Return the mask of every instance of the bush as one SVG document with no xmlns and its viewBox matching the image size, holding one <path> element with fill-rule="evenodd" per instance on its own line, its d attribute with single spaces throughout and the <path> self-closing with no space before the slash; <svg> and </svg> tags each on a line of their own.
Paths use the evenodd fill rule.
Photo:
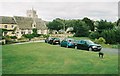
<svg viewBox="0 0 120 76">
<path fill-rule="evenodd" d="M 29 39 L 30 40 L 35 37 L 34 36 L 33 34 L 26 34 L 22 36 L 24 36 L 24 37 Z"/>
<path fill-rule="evenodd" d="M 95 43 L 102 44 L 106 43 L 106 40 L 102 37 L 98 38 L 100 39 L 95 39 Z"/>
<path fill-rule="evenodd" d="M 18 42 L 14 40 L 15 36 L 9 36 L 4 36 L 4 38 L 6 42 L 4 43 L 9 44 L 16 43 Z M 12 37 L 14 38 L 12 39 L 11 37 Z"/>
<path fill-rule="evenodd" d="M 46 35 L 41 35 L 45 38 L 47 38 L 51 35 L 48 34 Z"/>
<path fill-rule="evenodd" d="M 115 30 L 111 29 L 113 30 L 104 30 L 101 34 L 101 35 L 106 41 L 106 43 L 111 44 L 115 44 L 117 39 L 117 37 L 116 39 L 117 33 L 115 33 Z"/>
<path fill-rule="evenodd" d="M 98 32 L 91 32 L 89 36 L 89 38 L 93 39 L 97 39 L 96 38 L 98 39 L 100 36 Z"/>
<path fill-rule="evenodd" d="M 11 39 L 17 39 L 17 37 L 15 36 L 10 36 Z"/>
</svg>

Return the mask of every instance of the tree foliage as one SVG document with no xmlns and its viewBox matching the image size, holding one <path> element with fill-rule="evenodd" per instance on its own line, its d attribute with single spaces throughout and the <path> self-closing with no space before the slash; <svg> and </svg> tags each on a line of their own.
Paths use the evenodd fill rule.
<svg viewBox="0 0 120 76">
<path fill-rule="evenodd" d="M 60 31 L 58 30 L 63 29 L 63 20 L 59 18 L 57 18 L 51 22 L 48 23 L 47 27 L 51 30 L 55 30 Z"/>
<path fill-rule="evenodd" d="M 82 21 L 84 21 L 87 25 L 88 27 L 89 25 L 89 29 L 92 31 L 96 30 L 95 29 L 94 22 L 88 18 L 86 16 L 85 19 L 84 17 Z"/>
<path fill-rule="evenodd" d="M 114 28 L 114 24 L 112 22 L 108 22 L 105 20 L 101 20 L 98 22 L 97 31 L 100 33 L 105 30 L 110 30 Z"/>
<path fill-rule="evenodd" d="M 75 25 L 73 28 L 74 28 L 75 35 L 73 36 L 80 37 L 84 37 L 88 36 L 89 32 L 88 25 L 87 27 L 86 23 L 80 20 L 76 20 Z"/>
</svg>

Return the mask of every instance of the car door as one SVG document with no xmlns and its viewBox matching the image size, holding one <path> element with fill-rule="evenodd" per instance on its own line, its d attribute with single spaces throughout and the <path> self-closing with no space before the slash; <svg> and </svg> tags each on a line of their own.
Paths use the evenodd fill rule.
<svg viewBox="0 0 120 76">
<path fill-rule="evenodd" d="M 83 41 L 82 44 L 82 49 L 87 50 L 88 48 L 86 41 Z"/>
<path fill-rule="evenodd" d="M 67 43 L 64 39 L 61 43 L 62 46 L 67 46 Z"/>
<path fill-rule="evenodd" d="M 80 44 L 80 48 L 83 49 L 85 48 L 85 44 L 84 41 L 81 41 Z"/>
</svg>

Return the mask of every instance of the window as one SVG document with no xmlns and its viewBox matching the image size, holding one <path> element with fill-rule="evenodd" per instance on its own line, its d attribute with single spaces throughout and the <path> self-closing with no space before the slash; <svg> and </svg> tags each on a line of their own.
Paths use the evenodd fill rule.
<svg viewBox="0 0 120 76">
<path fill-rule="evenodd" d="M 10 26 L 13 28 L 14 26 L 15 25 Z"/>
<path fill-rule="evenodd" d="M 22 31 L 21 34 L 25 34 L 26 33 Z"/>
<path fill-rule="evenodd" d="M 4 28 L 7 28 L 7 25 L 5 25 Z"/>
<path fill-rule="evenodd" d="M 28 30 L 28 34 L 31 34 L 31 30 Z"/>
</svg>

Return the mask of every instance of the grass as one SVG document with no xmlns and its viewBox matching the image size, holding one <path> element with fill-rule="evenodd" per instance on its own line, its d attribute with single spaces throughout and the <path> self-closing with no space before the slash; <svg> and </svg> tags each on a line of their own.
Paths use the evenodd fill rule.
<svg viewBox="0 0 120 76">
<path fill-rule="evenodd" d="M 118 57 L 119 56 L 115 55 L 106 54 L 104 59 L 98 57 L 98 53 L 96 52 L 92 52 L 80 50 L 68 48 L 61 47 L 44 43 L 28 43 L 30 44 L 12 45 L 5 45 L 1 48 L 3 48 L 2 52 L 3 56 L 3 63 L 2 61 L 3 71 L 2 69 L 3 74 L 117 74 L 118 72 Z"/>
</svg>

